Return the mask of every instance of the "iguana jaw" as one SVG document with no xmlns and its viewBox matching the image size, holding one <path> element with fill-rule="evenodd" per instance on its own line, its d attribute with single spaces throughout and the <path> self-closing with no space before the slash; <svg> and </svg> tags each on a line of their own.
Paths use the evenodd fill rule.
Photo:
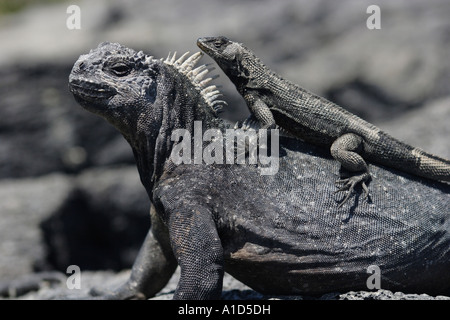
<svg viewBox="0 0 450 320">
<path fill-rule="evenodd" d="M 83 106 L 90 103 L 97 104 L 105 104 L 104 101 L 115 95 L 117 92 L 115 89 L 105 84 L 86 80 L 78 78 L 71 76 L 69 80 L 69 89 L 72 93 L 78 102 L 83 102 Z"/>
</svg>

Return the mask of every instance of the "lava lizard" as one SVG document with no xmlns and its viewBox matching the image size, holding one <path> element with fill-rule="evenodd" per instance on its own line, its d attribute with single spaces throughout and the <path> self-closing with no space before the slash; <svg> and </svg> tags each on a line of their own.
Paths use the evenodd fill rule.
<svg viewBox="0 0 450 320">
<path fill-rule="evenodd" d="M 371 178 L 366 160 L 427 178 L 440 181 L 450 181 L 450 161 L 425 152 L 421 149 L 410 146 L 392 137 L 373 125 L 342 108 L 334 103 L 307 90 L 281 77 L 265 66 L 253 52 L 242 44 L 232 41 L 224 36 L 198 38 L 197 45 L 215 61 L 234 84 L 245 100 L 251 112 L 251 116 L 257 119 L 264 128 L 271 128 L 277 125 L 304 141 L 329 148 L 332 156 L 350 173 L 350 177 L 335 182 L 343 185 L 337 192 L 349 190 L 347 194 L 340 204 L 341 207 L 349 198 L 357 184 L 361 183 L 366 199 L 369 193 L 365 182 Z"/>
</svg>

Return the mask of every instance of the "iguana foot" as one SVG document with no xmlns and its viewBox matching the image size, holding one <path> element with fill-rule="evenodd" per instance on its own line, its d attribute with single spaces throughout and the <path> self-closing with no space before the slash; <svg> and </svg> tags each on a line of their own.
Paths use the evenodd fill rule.
<svg viewBox="0 0 450 320">
<path fill-rule="evenodd" d="M 0 297 L 7 297 L 14 298 L 25 294 L 31 291 L 36 291 L 45 285 L 49 286 L 54 285 L 60 283 L 64 283 L 66 280 L 66 276 L 60 272 L 54 271 L 50 271 L 48 272 L 41 272 L 24 276 L 18 279 L 10 281 L 0 282 Z"/>
<path fill-rule="evenodd" d="M 343 184 L 335 193 L 346 191 L 347 191 L 347 193 L 345 197 L 339 205 L 339 209 L 341 207 L 346 203 L 353 192 L 355 187 L 358 183 L 361 183 L 362 188 L 364 192 L 364 197 L 363 199 L 365 200 L 369 198 L 369 191 L 367 186 L 365 182 L 370 179 L 370 174 L 366 172 L 361 174 L 349 177 L 350 178 L 340 179 L 335 182 L 336 185 Z"/>
<path fill-rule="evenodd" d="M 138 290 L 132 288 L 127 283 L 114 290 L 107 290 L 96 288 L 95 287 L 90 289 L 89 294 L 91 296 L 95 299 L 108 300 L 142 300 L 146 299 L 145 295 Z"/>
</svg>

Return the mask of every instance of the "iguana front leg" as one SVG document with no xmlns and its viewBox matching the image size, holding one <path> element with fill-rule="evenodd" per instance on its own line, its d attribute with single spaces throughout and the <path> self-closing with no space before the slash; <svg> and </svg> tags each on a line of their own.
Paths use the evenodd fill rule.
<svg viewBox="0 0 450 320">
<path fill-rule="evenodd" d="M 161 198 L 169 230 L 171 244 L 175 256 L 180 267 L 180 279 L 173 298 L 176 299 L 219 299 L 221 295 L 224 269 L 223 263 L 223 250 L 221 242 L 213 216 L 209 208 L 205 207 L 203 202 L 199 203 L 193 199 L 191 195 L 186 196 L 178 200 L 174 199 L 174 194 L 179 194 L 176 187 L 172 186 L 170 193 Z"/>
<path fill-rule="evenodd" d="M 168 282 L 176 269 L 177 264 L 172 252 L 167 228 L 160 219 L 152 205 L 150 212 L 151 216 L 151 227 L 136 259 L 133 265 L 130 277 L 127 282 L 115 290 L 111 291 L 105 291 L 97 289 L 92 289 L 89 293 L 99 299 L 114 300 L 145 299 L 153 296 L 161 290 Z"/>
<path fill-rule="evenodd" d="M 363 139 L 359 135 L 352 133 L 348 133 L 341 136 L 335 140 L 330 149 L 332 156 L 341 163 L 342 167 L 355 174 L 349 178 L 337 180 L 336 183 L 344 185 L 336 192 L 348 191 L 347 194 L 339 206 L 340 207 L 348 200 L 354 189 L 357 184 L 361 183 L 364 193 L 364 197 L 368 199 L 369 193 L 366 183 L 365 183 L 370 177 L 368 166 L 360 154 L 363 146 Z"/>
</svg>

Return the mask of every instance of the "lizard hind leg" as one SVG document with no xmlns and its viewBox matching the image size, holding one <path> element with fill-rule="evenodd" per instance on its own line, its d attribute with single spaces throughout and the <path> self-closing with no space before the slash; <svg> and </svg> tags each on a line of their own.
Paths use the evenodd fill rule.
<svg viewBox="0 0 450 320">
<path fill-rule="evenodd" d="M 370 176 L 366 162 L 360 154 L 362 150 L 363 140 L 359 135 L 352 133 L 347 133 L 335 140 L 330 149 L 332 156 L 341 163 L 341 167 L 352 173 L 350 177 L 343 179 L 336 180 L 336 185 L 343 185 L 335 193 L 347 191 L 347 193 L 343 200 L 339 205 L 340 208 L 347 202 L 355 187 L 356 186 L 361 183 L 364 194 L 364 199 L 369 199 L 369 191 L 365 182 L 369 180 Z"/>
</svg>

